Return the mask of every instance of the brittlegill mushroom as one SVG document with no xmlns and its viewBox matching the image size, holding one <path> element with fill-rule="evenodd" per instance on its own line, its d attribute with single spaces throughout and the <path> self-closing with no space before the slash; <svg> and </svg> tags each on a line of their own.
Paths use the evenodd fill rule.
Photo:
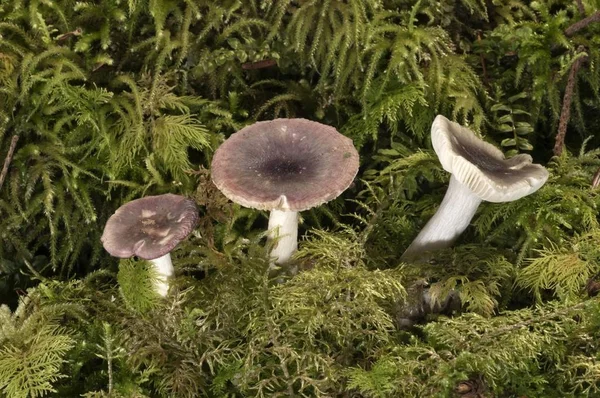
<svg viewBox="0 0 600 398">
<path fill-rule="evenodd" d="M 349 187 L 358 171 L 360 159 L 351 139 L 341 134 L 333 127 L 304 119 L 276 119 L 252 124 L 231 135 L 216 151 L 212 163 L 212 181 L 225 196 L 234 202 L 246 207 L 270 211 L 268 238 L 277 240 L 271 252 L 272 264 L 282 264 L 288 261 L 297 249 L 298 213 L 334 199 Z"/>
<path fill-rule="evenodd" d="M 169 288 L 168 279 L 174 272 L 170 252 L 194 230 L 198 219 L 198 211 L 194 201 L 179 195 L 169 194 L 150 196 L 134 200 L 123 205 L 108 219 L 101 240 L 105 249 L 114 257 L 123 258 L 129 258 L 135 256 L 149 261 L 153 264 L 158 275 L 156 290 L 161 296 L 166 296 Z"/>
<path fill-rule="evenodd" d="M 402 259 L 408 261 L 422 258 L 424 253 L 449 247 L 468 226 L 482 200 L 496 203 L 513 201 L 534 193 L 543 186 L 548 177 L 548 171 L 541 165 L 532 163 L 531 155 L 522 154 L 506 159 L 501 150 L 479 138 L 469 129 L 449 120 L 442 115 L 438 115 L 432 124 L 431 133 L 433 147 L 444 169 L 452 174 L 448 189 L 438 210 L 402 255 Z"/>
</svg>

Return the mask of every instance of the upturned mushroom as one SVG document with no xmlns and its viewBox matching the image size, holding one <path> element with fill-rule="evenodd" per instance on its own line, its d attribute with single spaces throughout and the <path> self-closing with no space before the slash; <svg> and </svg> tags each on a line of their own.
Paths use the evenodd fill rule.
<svg viewBox="0 0 600 398">
<path fill-rule="evenodd" d="M 166 296 L 169 288 L 168 279 L 174 272 L 170 252 L 193 231 L 198 219 L 198 212 L 195 202 L 182 196 L 171 194 L 165 194 L 156 196 L 150 196 L 129 202 L 119 208 L 107 221 L 101 240 L 105 249 L 113 256 L 119 258 L 129 258 L 135 256 L 150 261 L 154 266 L 158 275 L 156 290 L 161 296 Z"/>
<path fill-rule="evenodd" d="M 359 156 L 351 140 L 336 131 L 333 127 L 304 119 L 277 119 L 270 121 L 258 122 L 244 128 L 230 136 L 216 151 L 212 163 L 212 181 L 230 200 L 246 207 L 270 211 L 268 237 L 277 241 L 270 254 L 275 264 L 286 263 L 297 249 L 298 213 L 332 200 L 349 187 L 358 171 Z"/>
<path fill-rule="evenodd" d="M 433 147 L 444 169 L 452 174 L 447 192 L 438 210 L 402 255 L 402 260 L 412 260 L 420 258 L 424 253 L 449 247 L 468 226 L 482 200 L 496 203 L 513 201 L 536 192 L 548 179 L 548 171 L 541 165 L 532 163 L 531 155 L 522 154 L 506 159 L 499 149 L 477 137 L 472 131 L 438 114 L 432 125 L 431 131 Z"/>
</svg>

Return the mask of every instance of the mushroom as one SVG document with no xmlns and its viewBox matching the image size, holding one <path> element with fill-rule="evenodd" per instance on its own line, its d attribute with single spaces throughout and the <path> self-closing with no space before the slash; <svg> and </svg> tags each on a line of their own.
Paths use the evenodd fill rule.
<svg viewBox="0 0 600 398">
<path fill-rule="evenodd" d="M 333 127 L 304 119 L 276 119 L 252 124 L 231 135 L 216 151 L 212 163 L 212 182 L 230 200 L 246 207 L 270 211 L 268 238 L 277 240 L 270 254 L 275 264 L 286 263 L 297 249 L 298 213 L 332 200 L 349 187 L 358 171 L 359 156 L 351 140 L 336 131 Z"/>
<path fill-rule="evenodd" d="M 432 125 L 431 131 L 433 147 L 444 169 L 452 174 L 447 192 L 438 210 L 402 255 L 402 260 L 413 260 L 423 256 L 424 252 L 441 249 L 449 247 L 468 226 L 482 200 L 496 203 L 513 201 L 533 193 L 543 186 L 548 177 L 548 171 L 541 165 L 532 163 L 531 155 L 522 154 L 506 159 L 499 149 L 477 137 L 472 131 L 438 114 Z"/>
<path fill-rule="evenodd" d="M 182 196 L 171 194 L 165 194 L 156 196 L 150 196 L 128 202 L 119 208 L 107 221 L 101 240 L 105 249 L 114 257 L 123 258 L 129 258 L 135 256 L 150 261 L 154 266 L 158 275 L 156 290 L 161 296 L 166 296 L 169 286 L 167 280 L 174 272 L 171 260 L 170 253 L 178 243 L 185 239 L 193 231 L 198 219 L 198 212 L 195 202 Z"/>
</svg>

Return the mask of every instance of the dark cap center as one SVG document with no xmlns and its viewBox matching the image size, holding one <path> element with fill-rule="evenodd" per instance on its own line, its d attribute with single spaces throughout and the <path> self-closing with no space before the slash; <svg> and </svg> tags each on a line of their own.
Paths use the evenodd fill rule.
<svg viewBox="0 0 600 398">
<path fill-rule="evenodd" d="M 273 181 L 277 181 L 292 180 L 309 177 L 313 173 L 313 168 L 310 163 L 305 160 L 303 161 L 291 158 L 282 157 L 284 158 L 275 158 L 266 160 L 257 167 L 257 174 L 262 177 L 267 178 Z"/>
</svg>

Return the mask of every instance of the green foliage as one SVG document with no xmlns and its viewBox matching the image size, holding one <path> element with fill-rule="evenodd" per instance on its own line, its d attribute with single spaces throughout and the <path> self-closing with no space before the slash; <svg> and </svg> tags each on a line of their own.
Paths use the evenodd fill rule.
<svg viewBox="0 0 600 398">
<path fill-rule="evenodd" d="M 480 380 L 492 396 L 598 396 L 600 310 L 593 289 L 600 273 L 598 190 L 589 186 L 600 165 L 600 68 L 600 24 L 593 22 L 575 31 L 574 24 L 600 10 L 599 1 L 441 0 L 247 0 L 112 0 L 97 2 L 5 0 L 0 3 L 0 164 L 5 161 L 13 135 L 19 139 L 0 193 L 0 297 L 10 305 L 0 307 L 0 396 L 162 397 L 285 396 L 450 397 L 458 382 Z M 227 136 L 249 123 L 276 117 L 303 117 L 331 125 L 353 140 L 360 153 L 361 167 L 355 183 L 335 201 L 301 214 L 299 251 L 293 259 L 298 275 L 270 275 L 265 235 L 268 214 L 232 204 L 212 185 L 209 168 L 214 151 Z M 469 127 L 506 151 L 506 156 L 525 151 L 551 171 L 547 184 L 533 195 L 508 203 L 482 203 L 470 226 L 452 248 L 436 253 L 428 263 L 403 264 L 401 254 L 440 205 L 449 179 L 431 148 L 429 130 L 438 113 Z M 200 219 L 196 231 L 171 254 L 176 271 L 168 298 L 155 295 L 153 269 L 148 262 L 110 259 L 99 241 L 106 219 L 122 204 L 137 197 L 168 192 L 189 195 L 199 204 Z M 415 285 L 424 286 L 434 307 L 451 294 L 460 296 L 461 308 L 445 315 L 431 314 L 409 330 L 400 328 L 406 303 L 417 300 Z M 575 62 L 579 64 L 563 155 L 551 157 L 568 77 Z"/>
<path fill-rule="evenodd" d="M 392 132 L 396 135 L 401 130 L 402 122 L 409 124 L 411 130 L 422 135 L 425 129 L 426 117 L 419 120 L 419 114 L 415 114 L 415 108 L 417 103 L 425 108 L 427 104 L 424 97 L 423 89 L 417 85 L 401 85 L 395 89 L 389 88 L 384 93 L 376 87 L 371 89 L 367 95 L 367 105 L 363 114 L 356 114 L 349 121 L 345 128 L 345 133 L 352 138 L 358 148 L 368 139 L 377 140 L 380 126 L 385 123 Z M 429 116 L 428 112 L 425 116 Z"/>
<path fill-rule="evenodd" d="M 384 164 L 381 170 L 374 170 L 368 175 L 373 175 L 374 182 L 387 188 L 391 194 L 413 198 L 419 191 L 421 179 L 426 180 L 431 183 L 438 182 L 445 182 L 448 178 L 447 173 L 443 171 L 433 151 L 418 151 L 414 153 L 409 149 L 399 144 L 392 144 L 390 149 L 383 149 L 378 151 L 378 155 L 373 158 Z"/>
<path fill-rule="evenodd" d="M 365 266 L 366 255 L 359 236 L 354 230 L 346 228 L 339 231 L 331 232 L 316 230 L 312 231 L 313 236 L 312 239 L 307 240 L 299 252 L 295 254 L 295 258 L 303 260 L 309 264 L 314 263 L 326 264 L 334 268 L 339 269 L 344 267 L 361 266 Z"/>
<path fill-rule="evenodd" d="M 153 265 L 148 261 L 142 260 L 126 259 L 119 262 L 119 271 L 117 277 L 121 294 L 125 303 L 133 310 L 142 313 L 144 313 L 154 308 L 158 305 L 159 296 L 156 292 L 156 284 L 158 280 L 158 275 Z"/>
<path fill-rule="evenodd" d="M 463 245 L 442 254 L 436 259 L 436 263 L 428 270 L 432 278 L 439 280 L 432 284 L 429 291 L 433 302 L 440 302 L 453 290 L 458 292 L 462 303 L 467 311 L 490 317 L 494 312 L 498 304 L 497 299 L 501 294 L 501 288 L 506 289 L 514 273 L 514 267 L 498 250 L 478 245 Z"/>
<path fill-rule="evenodd" d="M 502 204 L 491 204 L 484 207 L 475 223 L 478 234 L 485 238 L 487 242 L 495 242 L 506 245 L 505 241 L 510 242 L 508 246 L 518 250 L 518 263 L 522 261 L 532 249 L 546 247 L 550 243 L 564 247 L 577 230 L 584 233 L 593 231 L 599 228 L 597 213 L 599 196 L 596 191 L 589 189 L 589 185 L 598 163 L 598 149 L 586 153 L 582 150 L 579 156 L 564 156 L 553 159 L 549 166 L 550 176 L 547 183 L 534 195 L 528 200 L 523 200 Z"/>
<path fill-rule="evenodd" d="M 489 320 L 473 314 L 431 323 L 423 328 L 425 336 L 422 341 L 413 338 L 409 344 L 398 346 L 381 357 L 370 369 L 352 368 L 347 371 L 351 386 L 368 397 L 451 396 L 455 383 L 474 377 L 481 377 L 487 385 L 489 391 L 500 396 L 526 395 L 554 397 L 573 397 L 586 392 L 597 392 L 599 387 L 596 379 L 589 384 L 595 360 L 588 350 L 595 351 L 586 341 L 596 335 L 599 316 L 598 300 L 590 300 L 570 307 L 566 307 L 551 303 L 534 310 L 523 310 L 504 313 Z M 566 370 L 571 377 L 566 379 L 563 375 Z M 588 369 L 576 375 L 577 370 Z M 574 349 L 579 344 L 583 344 L 580 349 Z"/>
<path fill-rule="evenodd" d="M 519 100 L 527 99 L 527 93 L 523 92 L 507 99 L 507 104 L 498 103 L 491 107 L 491 111 L 495 113 L 495 128 L 502 133 L 510 134 L 511 138 L 506 138 L 501 141 L 501 146 L 507 148 L 512 148 L 506 154 L 507 158 L 513 156 L 524 150 L 531 150 L 534 148 L 525 136 L 533 132 L 533 127 L 528 123 L 526 118 L 531 115 L 525 109 L 525 105 L 519 104 Z"/>
<path fill-rule="evenodd" d="M 79 306 L 72 304 L 64 304 L 39 307 L 39 294 L 31 289 L 13 313 L 6 305 L 0 306 L 0 390 L 9 397 L 40 397 L 56 391 L 52 386 L 56 381 L 67 376 L 61 373 L 61 369 L 66 359 L 66 354 L 76 345 L 71 332 L 60 324 L 60 318 L 69 313 L 79 317 L 83 316 L 83 309 Z"/>
<path fill-rule="evenodd" d="M 336 258 L 320 256 L 321 249 L 310 245 L 302 252 L 301 261 L 314 261 L 313 267 L 282 284 L 268 277 L 269 266 L 263 249 L 256 242 L 240 239 L 228 254 L 219 251 L 220 256 L 229 258 L 222 266 L 209 272 L 203 280 L 195 281 L 185 278 L 174 281 L 173 293 L 142 314 L 129 306 L 106 274 L 71 284 L 57 283 L 47 287 L 42 298 L 41 308 L 47 308 L 63 301 L 82 301 L 93 314 L 94 322 L 76 327 L 79 342 L 70 357 L 74 381 L 87 369 L 89 379 L 69 389 L 61 383 L 59 393 L 82 394 L 89 396 L 106 396 L 111 390 L 115 396 L 148 396 L 151 391 L 162 396 L 197 396 L 199 391 L 203 394 L 259 396 L 285 395 L 328 396 L 343 387 L 343 376 L 339 371 L 346 366 L 366 363 L 384 347 L 393 343 L 394 318 L 389 309 L 406 295 L 401 284 L 402 270 L 369 271 L 362 265 L 364 253 L 358 250 L 352 263 L 334 264 Z M 177 290 L 182 285 L 190 286 L 185 290 Z M 346 239 L 352 241 L 354 235 L 350 234 Z M 327 239 L 324 235 L 315 240 Z"/>
<path fill-rule="evenodd" d="M 571 35 L 567 35 L 567 29 L 583 18 L 578 9 L 577 2 L 565 2 L 561 1 L 545 2 L 536 1 L 527 6 L 517 2 L 510 2 L 512 7 L 518 8 L 520 12 L 502 15 L 509 23 L 499 23 L 477 43 L 478 52 L 487 66 L 488 78 L 494 79 L 495 91 L 499 89 L 509 98 L 519 94 L 526 95 L 529 100 L 526 111 L 531 115 L 529 122 L 531 126 L 554 130 L 561 112 L 562 94 L 571 66 L 576 59 L 588 55 L 589 66 L 598 61 L 597 44 L 598 25 L 593 23 Z M 578 84 L 573 100 L 575 111 L 571 118 L 571 126 L 576 128 L 585 138 L 584 130 L 597 122 L 590 119 L 586 111 L 598 105 L 598 86 L 600 79 L 597 68 L 593 67 L 577 75 Z M 581 1 L 589 16 L 597 11 L 598 5 L 596 1 Z M 582 96 L 588 98 L 582 101 Z"/>
<path fill-rule="evenodd" d="M 56 326 L 41 328 L 33 338 L 26 342 L 26 346 L 22 348 L 9 346 L 0 351 L 0 378 L 2 382 L 0 386 L 6 395 L 16 397 L 43 396 L 50 392 L 57 391 L 52 388 L 52 384 L 62 377 L 67 377 L 59 372 L 66 353 L 72 348 L 74 341 L 69 336 L 65 334 L 65 330 Z"/>
<path fill-rule="evenodd" d="M 555 295 L 564 300 L 574 300 L 579 296 L 589 279 L 600 273 L 600 251 L 598 247 L 598 230 L 594 232 L 572 238 L 565 246 L 558 247 L 550 242 L 549 248 L 541 249 L 537 256 L 529 260 L 527 265 L 520 273 L 518 281 L 521 286 L 532 290 L 540 301 L 542 294 L 545 290 L 551 290 Z"/>
</svg>

